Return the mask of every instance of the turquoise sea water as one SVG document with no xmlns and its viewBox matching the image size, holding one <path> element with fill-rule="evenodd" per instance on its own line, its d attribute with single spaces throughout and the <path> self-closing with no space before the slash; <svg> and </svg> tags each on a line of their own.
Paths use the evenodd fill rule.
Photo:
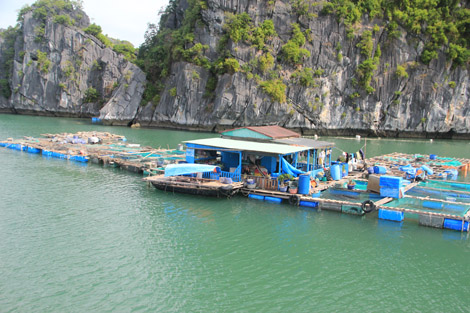
<svg viewBox="0 0 470 313">
<path fill-rule="evenodd" d="M 452 312 L 469 311 L 470 277 L 470 242 L 466 233 L 420 227 L 413 219 L 400 223 L 379 221 L 376 215 L 361 217 L 338 214 L 333 212 L 306 210 L 285 204 L 277 205 L 236 197 L 226 200 L 165 193 L 149 187 L 141 181 L 141 176 L 92 164 L 86 165 L 0 148 L 0 312 L 234 312 L 319 312 L 342 311 L 354 312 L 399 311 Z M 183 140 L 210 137 L 214 134 L 151 129 L 135 129 L 92 125 L 86 120 L 7 115 L 0 115 L 0 139 L 38 136 L 42 133 L 73 132 L 85 130 L 107 131 L 124 135 L 132 142 L 159 147 L 174 147 Z M 388 140 L 368 140 L 367 149 L 368 156 L 398 151 L 409 153 L 433 153 L 444 156 L 469 157 L 470 145 L 468 141 Z M 333 141 L 343 150 L 353 152 L 365 144 L 352 139 L 320 138 Z"/>
</svg>

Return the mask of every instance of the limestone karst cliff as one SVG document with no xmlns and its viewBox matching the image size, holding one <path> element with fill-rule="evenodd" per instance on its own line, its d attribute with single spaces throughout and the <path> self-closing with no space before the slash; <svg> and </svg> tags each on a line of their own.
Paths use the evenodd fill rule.
<svg viewBox="0 0 470 313">
<path fill-rule="evenodd" d="M 151 25 L 133 63 L 103 43 L 95 34 L 83 31 L 90 25 L 86 14 L 78 9 L 67 12 L 76 23 L 69 25 L 57 19 L 60 10 L 42 20 L 33 10 L 25 11 L 14 41 L 14 58 L 9 72 L 0 72 L 3 91 L 0 100 L 0 110 L 22 113 L 76 116 L 98 115 L 108 124 L 126 125 L 139 122 L 143 126 L 211 130 L 248 125 L 276 124 L 301 131 L 305 134 L 363 134 L 385 136 L 420 136 L 454 138 L 470 138 L 470 85 L 468 72 L 470 27 L 470 12 L 465 1 L 406 1 L 410 8 L 400 2 L 372 1 L 250 0 L 175 0 L 170 2 L 158 25 Z M 0 39 L 0 65 L 9 58 L 8 49 L 12 36 L 3 35 Z M 38 27 L 43 39 L 38 40 Z"/>
<path fill-rule="evenodd" d="M 246 125 L 276 124 L 300 130 L 304 133 L 343 134 L 361 133 L 396 136 L 442 136 L 449 137 L 468 136 L 470 131 L 468 53 L 460 59 L 449 57 L 449 45 L 435 43 L 434 51 L 429 50 L 430 41 L 424 27 L 421 34 L 409 31 L 407 27 L 377 14 L 373 19 L 367 12 L 351 21 L 345 12 L 341 17 L 339 0 L 332 3 L 303 0 L 290 1 L 210 0 L 204 3 L 182 0 L 174 3 L 162 18 L 159 31 L 161 37 L 168 39 L 169 34 L 184 37 L 168 48 L 175 57 L 168 62 L 168 67 L 159 68 L 166 75 L 155 76 L 164 81 L 159 97 L 142 110 L 137 120 L 144 125 L 213 129 Z M 159 34 L 154 35 L 140 48 L 145 57 L 160 57 L 148 47 L 162 44 Z M 460 11 L 468 13 L 468 9 L 455 2 Z"/>
<path fill-rule="evenodd" d="M 68 1 L 40 1 L 31 7 L 27 7 L 20 12 L 18 25 L 3 32 L 0 41 L 0 62 L 3 66 L 2 74 L 2 92 L 0 96 L 0 111 L 5 112 L 60 116 L 76 116 L 80 117 L 97 116 L 104 107 L 110 117 L 127 123 L 136 115 L 145 83 L 145 74 L 135 65 L 127 60 L 124 55 L 116 52 L 95 36 L 86 32 L 90 24 L 89 19 L 85 13 Z M 63 4 L 58 8 L 57 4 Z"/>
</svg>

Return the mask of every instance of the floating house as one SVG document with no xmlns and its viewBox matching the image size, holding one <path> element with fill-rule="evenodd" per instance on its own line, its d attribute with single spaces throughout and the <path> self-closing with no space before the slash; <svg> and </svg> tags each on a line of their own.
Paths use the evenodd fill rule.
<svg viewBox="0 0 470 313">
<path fill-rule="evenodd" d="M 221 133 L 221 138 L 213 138 L 185 141 L 186 148 L 186 162 L 191 163 L 218 164 L 222 167 L 221 176 L 230 178 L 236 182 L 241 181 L 242 174 L 265 178 L 261 184 L 267 189 L 277 189 L 276 177 L 282 174 L 290 174 L 294 176 L 308 172 L 313 173 L 331 165 L 331 150 L 335 143 L 302 138 L 296 133 L 278 126 L 263 126 L 261 127 L 245 127 L 225 131 Z"/>
</svg>

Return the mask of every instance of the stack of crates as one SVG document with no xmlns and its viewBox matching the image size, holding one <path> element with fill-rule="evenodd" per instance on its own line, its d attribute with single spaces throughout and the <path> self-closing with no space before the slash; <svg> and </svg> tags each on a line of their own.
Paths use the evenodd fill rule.
<svg viewBox="0 0 470 313">
<path fill-rule="evenodd" d="M 392 176 L 384 175 L 380 177 L 380 194 L 382 197 L 401 198 L 404 196 L 403 178 L 394 176 Z"/>
</svg>

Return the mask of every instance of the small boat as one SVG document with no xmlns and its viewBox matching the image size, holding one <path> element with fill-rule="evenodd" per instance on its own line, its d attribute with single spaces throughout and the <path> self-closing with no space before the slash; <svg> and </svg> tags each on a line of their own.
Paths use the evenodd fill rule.
<svg viewBox="0 0 470 313">
<path fill-rule="evenodd" d="M 225 197 L 229 198 L 238 192 L 243 186 L 242 182 L 227 182 L 232 181 L 221 176 L 221 171 L 220 167 L 216 166 L 200 164 L 171 164 L 166 167 L 164 175 L 150 176 L 143 179 L 149 182 L 156 188 L 160 190 L 179 193 L 218 197 Z"/>
</svg>

